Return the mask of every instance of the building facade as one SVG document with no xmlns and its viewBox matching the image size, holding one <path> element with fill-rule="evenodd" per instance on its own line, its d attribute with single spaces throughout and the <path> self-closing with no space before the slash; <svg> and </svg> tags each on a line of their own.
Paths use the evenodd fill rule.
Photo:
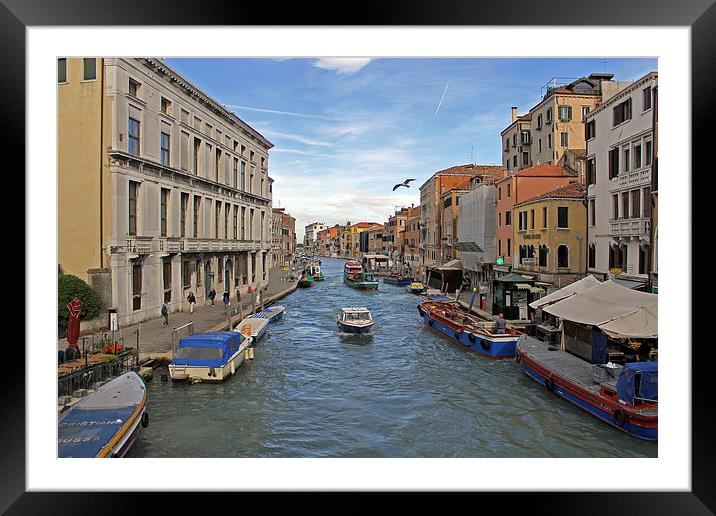
<svg viewBox="0 0 716 516">
<path fill-rule="evenodd" d="M 496 213 L 497 265 L 506 270 L 513 264 L 514 250 L 514 228 L 515 222 L 512 218 L 514 205 L 562 186 L 578 181 L 578 177 L 558 165 L 537 165 L 518 171 L 503 179 L 496 182 Z"/>
<path fill-rule="evenodd" d="M 58 60 L 58 261 L 64 271 L 87 280 L 99 289 L 105 306 L 118 308 L 120 325 L 131 324 L 158 317 L 165 301 L 172 311 L 187 309 L 186 296 L 192 290 L 200 303 L 213 287 L 219 294 L 226 288 L 233 299 L 238 291 L 267 284 L 271 253 L 271 192 L 267 161 L 271 142 L 159 59 L 71 58 Z"/>
<path fill-rule="evenodd" d="M 304 242 L 304 252 L 309 255 L 313 255 L 318 254 L 318 241 L 317 243 L 318 232 L 326 229 L 326 224 L 321 222 L 314 222 L 305 226 Z"/>
<path fill-rule="evenodd" d="M 512 218 L 517 222 L 514 233 L 515 258 L 512 270 L 519 274 L 536 275 L 539 281 L 552 283 L 555 287 L 560 288 L 584 277 L 586 270 L 586 227 L 587 222 L 586 187 L 579 183 L 572 183 L 514 205 Z"/>
<path fill-rule="evenodd" d="M 420 263 L 420 221 L 421 207 L 412 205 L 409 209 L 407 213 L 405 233 L 404 262 L 409 265 L 411 270 L 416 271 Z"/>
<path fill-rule="evenodd" d="M 273 241 L 274 267 L 289 267 L 294 262 L 296 254 L 296 245 L 295 218 L 285 212 L 285 208 L 273 208 L 273 232 L 272 230 Z"/>
<path fill-rule="evenodd" d="M 656 155 L 654 136 L 657 73 L 652 71 L 609 99 L 587 117 L 587 161 L 589 221 L 588 232 L 588 271 L 604 278 L 619 276 L 645 282 L 649 279 L 652 257 L 652 173 Z"/>
<path fill-rule="evenodd" d="M 531 144 L 532 131 L 531 130 L 531 112 L 521 116 L 517 114 L 517 107 L 512 106 L 511 110 L 512 122 L 506 129 L 501 132 L 501 136 L 503 151 L 503 162 L 505 170 L 512 171 L 527 168 L 532 165 Z"/>
</svg>

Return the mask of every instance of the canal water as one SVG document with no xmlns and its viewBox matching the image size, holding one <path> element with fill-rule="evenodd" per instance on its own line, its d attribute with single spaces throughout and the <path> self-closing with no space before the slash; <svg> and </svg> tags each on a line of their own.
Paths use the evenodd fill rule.
<svg viewBox="0 0 716 516">
<path fill-rule="evenodd" d="M 270 335 L 256 346 L 254 362 L 245 361 L 235 376 L 220 384 L 189 384 L 161 382 L 159 369 L 148 388 L 150 424 L 129 454 L 133 457 L 657 457 L 657 445 L 624 434 L 549 392 L 525 375 L 513 360 L 488 360 L 461 347 L 423 325 L 417 310 L 418 298 L 399 287 L 380 283 L 378 291 L 363 292 L 342 285 L 342 260 L 322 258 L 325 281 L 297 291 L 278 303 L 286 307 L 286 317 L 270 326 Z M 339 333 L 335 318 L 339 307 L 364 306 L 370 309 L 376 322 L 370 336 L 350 336 Z"/>
</svg>

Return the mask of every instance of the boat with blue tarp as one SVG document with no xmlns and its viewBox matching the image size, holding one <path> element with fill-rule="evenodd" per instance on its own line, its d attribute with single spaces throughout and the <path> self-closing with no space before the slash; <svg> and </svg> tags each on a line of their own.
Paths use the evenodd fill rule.
<svg viewBox="0 0 716 516">
<path fill-rule="evenodd" d="M 524 372 L 548 390 L 569 401 L 603 421 L 629 434 L 645 440 L 658 440 L 658 362 L 631 362 L 621 366 L 617 364 L 592 364 L 558 348 L 532 338 L 526 338 L 518 344 L 516 360 L 521 362 Z"/>
<path fill-rule="evenodd" d="M 93 393 L 85 397 L 60 415 L 58 421 L 58 458 L 107 458 L 124 457 L 137 439 L 143 428 L 148 426 L 148 414 L 146 410 L 147 396 L 146 387 L 141 377 L 136 372 L 128 372 L 103 385 Z"/>
<path fill-rule="evenodd" d="M 170 378 L 174 381 L 182 381 L 199 382 L 204 381 L 217 382 L 222 381 L 234 374 L 241 365 L 245 357 L 247 348 L 252 344 L 253 338 L 249 335 L 233 331 L 220 331 L 192 335 L 179 339 L 174 357 L 168 366 Z M 268 321 L 262 320 L 265 325 Z"/>
<path fill-rule="evenodd" d="M 431 300 L 421 302 L 418 306 L 418 311 L 426 324 L 466 347 L 481 354 L 494 358 L 509 358 L 515 356 L 515 350 L 518 339 L 523 336 L 523 333 L 512 328 L 506 328 L 503 333 L 497 333 L 494 321 L 485 320 L 466 312 L 454 303 Z"/>
<path fill-rule="evenodd" d="M 383 277 L 383 283 L 387 284 L 399 286 L 406 286 L 413 282 L 411 277 L 404 276 L 397 274 L 391 274 L 391 275 Z"/>
</svg>

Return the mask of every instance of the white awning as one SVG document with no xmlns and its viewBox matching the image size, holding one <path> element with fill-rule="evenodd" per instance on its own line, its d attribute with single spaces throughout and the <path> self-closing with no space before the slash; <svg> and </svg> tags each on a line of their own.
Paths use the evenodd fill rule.
<svg viewBox="0 0 716 516">
<path fill-rule="evenodd" d="M 625 287 L 611 280 L 594 286 L 548 306 L 543 307 L 543 311 L 562 319 L 588 325 L 604 328 L 612 336 L 624 338 L 637 336 L 655 338 L 658 333 L 658 295 L 636 291 Z"/>
<path fill-rule="evenodd" d="M 531 286 L 529 284 L 521 283 L 515 283 L 514 286 L 519 290 L 531 290 Z"/>
<path fill-rule="evenodd" d="M 544 291 L 545 290 L 539 287 L 533 286 L 532 288 L 531 286 L 529 290 L 534 293 L 539 293 Z"/>
<path fill-rule="evenodd" d="M 601 283 L 594 276 L 590 275 L 582 279 L 547 295 L 529 304 L 530 307 L 536 309 L 561 300 L 588 289 Z"/>
</svg>

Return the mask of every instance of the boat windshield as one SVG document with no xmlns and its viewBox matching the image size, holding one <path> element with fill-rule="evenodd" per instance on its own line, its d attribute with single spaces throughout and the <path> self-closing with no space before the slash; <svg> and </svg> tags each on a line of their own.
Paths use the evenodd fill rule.
<svg viewBox="0 0 716 516">
<path fill-rule="evenodd" d="M 207 347 L 202 347 L 186 346 L 178 349 L 176 356 L 177 358 L 199 360 L 219 360 L 223 358 L 223 348 Z"/>
<path fill-rule="evenodd" d="M 351 321 L 361 321 L 370 320 L 370 316 L 368 312 L 364 312 L 362 313 L 348 313 L 344 314 L 344 320 Z"/>
</svg>

